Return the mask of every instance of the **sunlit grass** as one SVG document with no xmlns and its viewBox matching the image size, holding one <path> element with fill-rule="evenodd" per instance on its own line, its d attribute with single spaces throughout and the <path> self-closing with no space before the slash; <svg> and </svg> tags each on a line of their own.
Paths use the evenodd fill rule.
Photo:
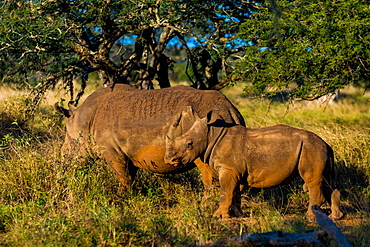
<svg viewBox="0 0 370 247">
<path fill-rule="evenodd" d="M 0 128 L 0 245 L 11 246 L 186 246 L 237 235 L 278 230 L 298 233 L 319 229 L 317 225 L 305 218 L 309 195 L 301 190 L 302 182 L 298 179 L 289 185 L 272 189 L 246 189 L 243 195 L 242 205 L 244 217 L 225 220 L 219 220 L 211 217 L 218 206 L 219 192 L 217 187 L 205 195 L 199 176 L 199 172 L 195 169 L 187 173 L 175 175 L 161 175 L 140 171 L 131 191 L 124 193 L 117 180 L 103 162 L 90 159 L 74 159 L 62 158 L 58 153 L 64 137 L 63 117 L 53 111 L 52 104 L 66 96 L 51 93 L 38 110 L 34 118 L 20 125 L 20 120 L 24 118 L 21 111 L 26 107 L 25 94 L 14 90 L 4 91 L 12 96 L 0 100 L 0 114 L 2 121 Z M 232 92 L 234 88 L 229 91 L 224 91 L 244 116 L 248 127 L 256 128 L 281 123 L 303 128 L 315 132 L 334 148 L 337 177 L 337 183 L 342 193 L 343 210 L 346 214 L 345 219 L 337 221 L 338 225 L 356 246 L 370 246 L 369 234 L 370 162 L 370 110 L 368 96 L 349 91 L 347 96 L 334 105 L 329 105 L 325 109 L 305 107 L 288 109 L 286 103 L 272 103 L 241 98 L 238 93 Z"/>
</svg>

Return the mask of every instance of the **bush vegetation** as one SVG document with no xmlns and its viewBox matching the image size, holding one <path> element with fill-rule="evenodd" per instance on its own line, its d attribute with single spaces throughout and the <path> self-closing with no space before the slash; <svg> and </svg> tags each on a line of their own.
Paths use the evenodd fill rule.
<svg viewBox="0 0 370 247">
<path fill-rule="evenodd" d="M 89 159 L 69 159 L 60 156 L 59 152 L 64 136 L 63 117 L 55 112 L 50 102 L 58 101 L 60 96 L 50 96 L 38 109 L 33 118 L 27 121 L 22 109 L 27 107 L 26 94 L 2 87 L 0 107 L 0 245 L 5 246 L 185 246 L 199 244 L 225 237 L 277 230 L 297 233 L 319 229 L 316 223 L 304 218 L 309 196 L 301 190 L 302 182 L 298 179 L 289 185 L 271 189 L 247 189 L 243 194 L 242 203 L 244 217 L 225 220 L 215 219 L 211 217 L 218 204 L 218 187 L 205 194 L 196 169 L 186 173 L 175 175 L 161 175 L 140 171 L 132 189 L 127 193 L 123 192 L 115 177 L 102 161 Z M 355 246 L 370 246 L 370 228 L 369 211 L 370 191 L 369 183 L 370 177 L 370 120 L 369 95 L 364 95 L 353 89 L 346 89 L 346 95 L 338 103 L 319 108 L 302 106 L 288 109 L 288 103 L 272 103 L 264 100 L 256 101 L 240 97 L 236 86 L 223 91 L 237 106 L 244 116 L 248 127 L 259 127 L 282 123 L 310 130 L 318 134 L 334 148 L 336 159 L 337 184 L 342 193 L 343 210 L 346 214 L 344 219 L 335 222 Z"/>
</svg>

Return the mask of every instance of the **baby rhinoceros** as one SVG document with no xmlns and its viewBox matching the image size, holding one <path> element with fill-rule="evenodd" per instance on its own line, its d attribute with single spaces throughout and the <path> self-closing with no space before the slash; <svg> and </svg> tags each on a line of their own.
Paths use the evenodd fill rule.
<svg viewBox="0 0 370 247">
<path fill-rule="evenodd" d="M 239 191 L 240 185 L 246 185 L 257 188 L 267 188 L 288 183 L 300 174 L 309 192 L 309 199 L 308 216 L 313 217 L 312 206 L 319 206 L 326 200 L 331 206 L 331 218 L 340 219 L 343 215 L 339 208 L 340 192 L 332 187 L 333 164 L 334 157 L 332 148 L 318 136 L 312 132 L 285 125 L 278 125 L 256 129 L 250 129 L 240 125 L 227 124 L 217 112 L 211 111 L 201 120 L 194 111 L 196 120 L 190 129 L 184 134 L 173 140 L 167 137 L 166 146 L 165 162 L 177 166 L 189 163 L 199 157 L 212 168 L 219 177 L 220 185 L 220 204 L 213 216 L 225 218 L 230 217 L 230 208 L 234 200 L 240 202 L 240 195 Z"/>
</svg>

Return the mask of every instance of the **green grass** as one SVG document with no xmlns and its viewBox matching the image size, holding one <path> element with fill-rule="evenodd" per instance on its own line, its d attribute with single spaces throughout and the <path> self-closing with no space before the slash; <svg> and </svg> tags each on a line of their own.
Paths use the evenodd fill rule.
<svg viewBox="0 0 370 247">
<path fill-rule="evenodd" d="M 0 101 L 0 246 L 185 246 L 204 243 L 221 238 L 253 233 L 279 230 L 299 233 L 320 229 L 315 223 L 304 218 L 309 196 L 301 188 L 302 184 L 299 178 L 289 185 L 272 189 L 247 189 L 242 198 L 244 217 L 220 220 L 211 217 L 218 205 L 218 187 L 205 194 L 199 178 L 199 172 L 195 169 L 187 173 L 175 175 L 161 175 L 140 171 L 131 191 L 124 193 L 117 180 L 103 162 L 86 159 L 71 160 L 60 156 L 59 150 L 64 138 L 63 118 L 54 111 L 50 102 L 57 101 L 59 96 L 53 96 L 42 105 L 33 119 L 23 123 L 26 116 L 21 112 L 26 106 L 24 94 L 6 89 L 0 89 L 10 95 Z M 243 114 L 249 127 L 259 127 L 281 123 L 310 130 L 318 134 L 334 148 L 338 186 L 342 193 L 343 210 L 346 214 L 345 218 L 336 222 L 341 229 L 356 246 L 369 246 L 370 214 L 369 206 L 370 196 L 369 180 L 370 176 L 370 97 L 348 88 L 347 96 L 334 105 L 324 108 L 300 107 L 287 110 L 287 103 L 272 103 L 241 98 L 237 88 L 223 90 Z"/>
</svg>

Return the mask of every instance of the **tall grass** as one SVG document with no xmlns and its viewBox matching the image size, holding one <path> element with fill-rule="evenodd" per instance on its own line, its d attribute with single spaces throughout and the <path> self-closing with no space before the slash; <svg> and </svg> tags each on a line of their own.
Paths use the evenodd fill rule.
<svg viewBox="0 0 370 247">
<path fill-rule="evenodd" d="M 315 223 L 304 218 L 309 196 L 301 188 L 302 184 L 299 178 L 289 185 L 271 189 L 247 189 L 242 197 L 243 217 L 226 220 L 215 219 L 211 217 L 218 205 L 219 188 L 213 188 L 208 194 L 204 191 L 196 169 L 186 173 L 175 175 L 161 175 L 140 171 L 132 189 L 128 193 L 123 192 L 117 180 L 103 162 L 87 158 L 71 159 L 61 157 L 59 152 L 64 136 L 63 118 L 54 111 L 50 103 L 58 100 L 49 98 L 38 110 L 34 118 L 23 123 L 24 116 L 22 112 L 27 103 L 23 93 L 1 89 L 2 94 L 10 94 L 0 101 L 0 245 L 9 246 L 185 246 L 199 244 L 225 237 L 277 230 L 289 232 L 301 232 L 320 229 Z M 368 233 L 370 229 L 369 212 L 370 190 L 369 186 L 370 170 L 370 117 L 369 96 L 352 91 L 336 105 L 330 105 L 325 109 L 304 107 L 287 110 L 287 104 L 264 101 L 257 101 L 241 98 L 234 88 L 224 90 L 243 114 L 249 127 L 260 127 L 279 123 L 283 123 L 310 130 L 318 134 L 334 148 L 336 160 L 337 184 L 342 193 L 343 210 L 347 215 L 336 223 L 356 246 L 370 246 Z"/>
</svg>

